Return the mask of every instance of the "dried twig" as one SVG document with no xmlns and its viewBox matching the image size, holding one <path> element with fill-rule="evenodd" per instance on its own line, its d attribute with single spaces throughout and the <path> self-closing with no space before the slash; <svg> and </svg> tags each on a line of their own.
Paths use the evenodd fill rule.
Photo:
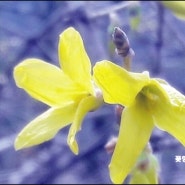
<svg viewBox="0 0 185 185">
<path fill-rule="evenodd" d="M 111 6 L 111 9 L 110 7 L 100 10 L 102 11 L 90 13 L 88 17 L 91 19 L 95 19 L 95 18 L 103 16 L 108 15 L 111 13 L 115 12 L 116 11 L 123 10 L 121 9 L 127 8 L 127 7 L 132 5 L 138 3 L 138 1 L 129 1 L 121 3 Z"/>
</svg>

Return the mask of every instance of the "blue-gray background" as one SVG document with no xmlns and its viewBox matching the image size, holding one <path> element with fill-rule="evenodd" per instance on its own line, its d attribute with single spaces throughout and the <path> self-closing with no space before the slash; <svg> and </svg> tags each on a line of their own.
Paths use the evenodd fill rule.
<svg viewBox="0 0 185 185">
<path fill-rule="evenodd" d="M 1 1 L 0 4 L 0 183 L 10 183 L 65 184 L 75 183 L 86 184 L 94 183 L 111 184 L 109 176 L 108 165 L 112 156 L 107 153 L 104 147 L 108 140 L 118 132 L 118 124 L 116 124 L 116 118 L 113 105 L 105 105 L 98 111 L 90 113 L 85 117 L 82 128 L 77 137 L 80 148 L 80 154 L 76 156 L 72 153 L 66 143 L 68 131 L 68 127 L 60 131 L 53 140 L 31 148 L 15 151 L 13 145 L 14 140 L 19 131 L 30 121 L 41 113 L 48 109 L 47 106 L 33 99 L 21 89 L 16 87 L 12 74 L 14 66 L 26 58 L 31 57 L 36 57 L 59 66 L 57 49 L 58 43 L 58 36 L 63 30 L 69 26 L 75 27 L 81 34 L 84 41 L 87 52 L 93 65 L 98 61 L 104 59 L 112 60 L 116 63 L 121 64 L 121 58 L 114 53 L 110 52 L 109 45 L 111 42 L 111 17 L 116 15 L 118 19 L 116 25 L 121 27 L 125 31 L 129 38 L 131 46 L 134 50 L 136 55 L 133 59 L 131 70 L 139 72 L 148 70 L 152 77 L 159 77 L 163 78 L 180 91 L 185 94 L 185 21 L 177 19 L 169 10 L 162 7 L 159 3 L 154 1 L 148 2 L 140 2 L 139 9 L 141 17 L 141 21 L 137 30 L 132 30 L 130 21 L 133 15 L 130 6 L 124 7 L 123 3 L 129 3 L 124 1 L 31 1 Z M 161 131 L 156 128 L 151 137 L 151 142 L 154 152 L 160 163 L 160 178 L 162 184 L 172 184 L 185 183 L 185 163 L 175 163 L 175 156 L 185 156 L 185 149 L 179 142 L 166 132 Z"/>
</svg>

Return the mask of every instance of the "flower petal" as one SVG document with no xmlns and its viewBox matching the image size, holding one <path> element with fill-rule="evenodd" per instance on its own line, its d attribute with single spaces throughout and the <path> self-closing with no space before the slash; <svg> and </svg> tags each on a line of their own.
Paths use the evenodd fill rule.
<svg viewBox="0 0 185 185">
<path fill-rule="evenodd" d="M 158 177 L 159 167 L 158 161 L 157 159 L 154 155 L 150 154 L 149 156 L 149 160 L 150 162 L 149 168 L 145 173 L 148 179 L 150 185 L 151 184 L 159 184 L 159 175 Z"/>
<path fill-rule="evenodd" d="M 159 101 L 157 106 L 154 107 L 153 113 L 156 124 L 159 128 L 168 132 L 176 138 L 185 146 L 185 122 L 184 124 L 185 116 L 185 96 L 178 91 L 174 88 L 168 84 L 161 84 L 161 87 L 165 90 L 169 97 L 169 101 Z"/>
<path fill-rule="evenodd" d="M 56 108 L 52 108 L 42 114 L 31 121 L 28 125 L 24 127 L 22 131 L 20 132 L 15 141 L 15 146 L 16 150 L 29 147 L 40 144 L 53 138 L 61 128 L 65 127 L 73 121 L 75 113 L 77 106 L 78 105 L 72 102 L 70 103 L 69 103 L 64 106 Z"/>
<path fill-rule="evenodd" d="M 166 8 L 170 9 L 175 16 L 180 19 L 185 20 L 185 2 L 183 1 L 162 1 L 159 3 L 162 3 Z"/>
<path fill-rule="evenodd" d="M 72 27 L 70 27 L 60 34 L 60 37 L 58 49 L 60 65 L 61 65 L 63 71 L 72 79 L 77 82 L 89 92 L 93 95 L 93 87 L 91 81 L 91 63 L 84 47 L 83 41 L 79 33 Z"/>
<path fill-rule="evenodd" d="M 33 97 L 36 99 L 41 101 L 51 106 L 60 105 L 69 101 L 73 100 L 77 100 L 81 98 L 84 94 L 88 94 L 85 92 L 76 84 L 63 73 L 61 69 L 51 64 L 50 64 L 38 59 L 31 58 L 25 60 L 19 64 L 14 68 L 14 78 L 16 82 L 17 86 L 24 89 L 28 93 Z"/>
<path fill-rule="evenodd" d="M 113 182 L 114 183 L 116 183 L 121 184 L 134 166 L 138 157 L 144 148 L 148 141 L 152 132 L 152 130 L 154 126 L 153 121 L 151 115 L 147 110 L 147 108 L 142 102 L 142 97 L 141 100 L 140 100 L 130 107 L 127 107 L 123 110 L 121 122 L 118 139 L 109 167 L 110 169 L 110 175 Z"/>
<path fill-rule="evenodd" d="M 110 103 L 120 104 L 126 106 L 130 105 L 133 103 L 136 96 L 142 88 L 150 82 L 149 78 L 148 73 L 132 73 L 127 71 L 119 66 L 108 61 L 100 61 L 102 62 L 97 62 L 93 69 L 94 71 L 94 77 L 96 82 L 103 92 L 103 95 L 105 102 Z"/>
<path fill-rule="evenodd" d="M 171 104 L 177 107 L 179 107 L 180 110 L 183 107 L 185 107 L 185 96 L 180 92 L 173 87 L 171 85 L 164 81 L 163 84 L 161 81 L 160 84 L 161 88 L 165 91 L 169 98 Z"/>
<path fill-rule="evenodd" d="M 67 140 L 70 147 L 72 151 L 76 154 L 78 154 L 78 145 L 75 139 L 75 137 L 78 131 L 81 130 L 81 125 L 84 118 L 86 114 L 90 111 L 95 110 L 102 105 L 102 100 L 95 98 L 97 97 L 91 96 L 85 97 L 87 98 L 82 99 L 77 109 L 74 120 L 70 128 L 68 136 L 68 140 Z"/>
</svg>

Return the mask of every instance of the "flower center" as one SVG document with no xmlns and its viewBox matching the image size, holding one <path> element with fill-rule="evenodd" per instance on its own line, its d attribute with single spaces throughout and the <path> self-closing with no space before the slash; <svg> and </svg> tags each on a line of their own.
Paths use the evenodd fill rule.
<svg viewBox="0 0 185 185">
<path fill-rule="evenodd" d="M 145 87 L 147 88 L 143 88 L 137 96 L 138 101 L 143 105 L 144 105 L 145 108 L 146 106 L 147 111 L 151 111 L 154 110 L 155 106 L 156 106 L 158 101 L 160 101 L 160 98 L 156 92 L 152 89 Z"/>
</svg>

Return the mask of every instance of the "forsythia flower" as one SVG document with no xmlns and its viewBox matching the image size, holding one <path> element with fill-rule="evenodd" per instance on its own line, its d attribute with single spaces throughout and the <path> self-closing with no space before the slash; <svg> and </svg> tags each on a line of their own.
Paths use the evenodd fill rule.
<svg viewBox="0 0 185 185">
<path fill-rule="evenodd" d="M 108 61 L 97 62 L 94 68 L 94 77 L 96 82 L 102 90 L 103 92 L 104 101 L 111 104 L 121 104 L 125 107 L 122 113 L 120 128 L 117 143 L 109 166 L 111 179 L 115 183 L 122 183 L 131 171 L 139 156 L 143 150 L 151 136 L 154 126 L 166 131 L 172 135 L 184 145 L 185 145 L 185 96 L 183 95 L 165 81 L 161 79 L 150 78 L 148 72 L 138 73 L 129 72 L 119 66 Z"/>
<path fill-rule="evenodd" d="M 51 108 L 30 122 L 19 134 L 15 141 L 15 147 L 17 150 L 39 144 L 45 141 L 52 139 L 60 129 L 72 123 L 68 136 L 68 143 L 72 151 L 76 154 L 78 153 L 78 146 L 75 137 L 76 133 L 80 130 L 82 121 L 87 112 L 97 109 L 103 102 L 101 95 L 95 86 L 92 79 L 91 72 L 91 63 L 83 45 L 83 41 L 79 33 L 74 28 L 70 27 L 60 34 L 60 38 L 58 48 L 59 58 L 61 69 L 58 67 L 38 59 L 34 58 L 26 59 L 14 68 L 14 78 L 18 87 L 22 88 L 34 98 L 50 106 Z"/>
</svg>

